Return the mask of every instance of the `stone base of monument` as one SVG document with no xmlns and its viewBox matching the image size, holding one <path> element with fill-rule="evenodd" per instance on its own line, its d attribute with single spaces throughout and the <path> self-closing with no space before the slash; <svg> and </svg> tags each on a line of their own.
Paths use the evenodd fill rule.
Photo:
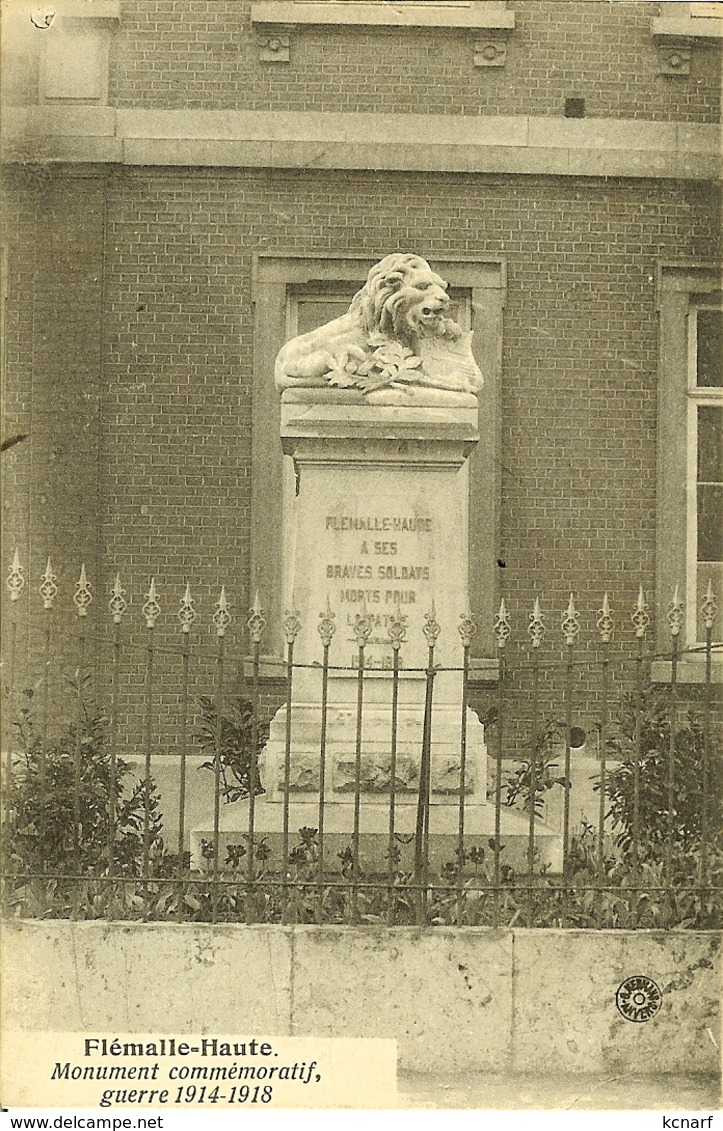
<svg viewBox="0 0 723 1131">
<path fill-rule="evenodd" d="M 367 875 L 387 873 L 388 864 L 389 826 L 389 801 L 365 796 L 361 800 L 360 823 L 360 853 L 362 867 Z M 458 813 L 451 803 L 430 805 L 429 865 L 436 871 L 454 860 L 458 841 Z M 334 802 L 325 806 L 324 826 L 325 856 L 329 872 L 341 872 L 337 855 L 350 847 L 355 807 L 347 802 Z M 503 807 L 501 814 L 501 841 L 504 847 L 500 860 L 520 873 L 525 871 L 528 836 L 528 818 L 519 811 Z M 255 800 L 255 838 L 265 837 L 271 853 L 269 868 L 273 874 L 275 861 L 281 862 L 283 850 L 283 806 L 261 795 Z M 465 844 L 468 850 L 474 846 L 483 847 L 486 859 L 492 861 L 493 851 L 489 844 L 495 830 L 494 805 L 487 803 L 468 808 L 465 813 Z M 219 861 L 225 860 L 227 844 L 245 844 L 249 823 L 248 799 L 221 807 L 219 826 Z M 395 841 L 400 853 L 398 867 L 401 872 L 412 871 L 414 859 L 414 837 L 417 810 L 415 798 L 397 802 L 395 813 L 395 829 L 401 839 Z M 559 832 L 538 821 L 535 827 L 535 841 L 539 854 L 539 866 L 547 865 L 550 872 L 560 873 L 562 865 L 562 844 Z M 301 843 L 300 828 L 319 828 L 318 800 L 294 800 L 289 805 L 289 850 Z M 210 818 L 198 824 L 191 832 L 192 863 L 196 868 L 202 865 L 201 840 L 212 841 L 214 820 Z"/>
<path fill-rule="evenodd" d="M 360 768 L 356 756 L 357 712 L 355 703 L 331 702 L 326 715 L 324 770 L 324 829 L 326 866 L 331 871 L 339 871 L 338 853 L 350 848 L 354 824 L 354 801 L 358 775 L 360 799 L 360 856 L 365 874 L 386 874 L 389 848 L 392 718 L 390 705 L 371 701 L 363 707 Z M 454 861 L 458 842 L 461 751 L 460 706 L 442 703 L 434 707 L 432 721 L 429 844 L 430 867 L 435 871 Z M 288 771 L 290 851 L 301 842 L 300 828 L 319 829 L 321 707 L 316 703 L 296 703 L 292 707 L 292 733 Z M 399 871 L 412 870 L 424 718 L 418 702 L 402 702 L 397 715 L 395 773 L 395 846 L 399 853 Z M 264 837 L 271 852 L 270 870 L 283 859 L 283 845 L 287 707 L 281 707 L 274 717 L 259 769 L 265 793 L 256 798 L 254 824 L 256 838 Z M 483 848 L 487 858 L 494 855 L 489 843 L 495 832 L 494 806 L 486 797 L 487 752 L 483 726 L 472 709 L 466 710 L 466 726 L 464 825 L 466 848 Z M 502 862 L 519 872 L 526 870 L 529 821 L 523 813 L 503 806 L 501 817 Z M 221 807 L 219 827 L 219 860 L 225 860 L 227 844 L 244 844 L 249 828 L 249 802 L 245 800 Z M 561 841 L 559 833 L 538 820 L 534 829 L 540 864 L 555 872 L 561 869 Z M 208 819 L 190 832 L 193 865 L 201 866 L 200 840 L 213 840 L 213 819 Z"/>
</svg>

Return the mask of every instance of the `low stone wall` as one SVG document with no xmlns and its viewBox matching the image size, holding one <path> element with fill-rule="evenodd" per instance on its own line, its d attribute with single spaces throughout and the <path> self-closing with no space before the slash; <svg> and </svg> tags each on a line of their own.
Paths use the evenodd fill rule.
<svg viewBox="0 0 723 1131">
<path fill-rule="evenodd" d="M 4 1030 L 187 1033 L 392 1037 L 398 1040 L 400 1070 L 411 1072 L 636 1073 L 717 1073 L 720 1063 L 720 935 L 716 932 L 611 931 L 297 927 L 190 924 L 22 921 L 5 924 L 2 951 Z M 652 977 L 662 992 L 661 1010 L 647 1023 L 625 1021 L 615 1006 L 616 988 L 626 978 L 640 973 Z"/>
</svg>

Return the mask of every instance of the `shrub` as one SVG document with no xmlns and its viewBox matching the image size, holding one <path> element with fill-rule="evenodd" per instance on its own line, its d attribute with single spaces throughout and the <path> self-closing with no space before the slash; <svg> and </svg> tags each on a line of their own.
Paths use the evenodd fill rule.
<svg viewBox="0 0 723 1131">
<path fill-rule="evenodd" d="M 241 695 L 232 700 L 229 712 L 219 718 L 216 703 L 211 696 L 201 696 L 201 722 L 197 737 L 202 748 L 214 757 L 201 765 L 203 769 L 215 770 L 215 753 L 218 739 L 220 755 L 221 794 L 226 802 L 230 803 L 248 796 L 250 791 L 250 774 L 254 732 L 253 711 L 252 703 Z M 255 766 L 258 767 L 259 756 L 268 739 L 269 727 L 268 722 L 259 722 L 255 754 Z M 257 771 L 255 794 L 264 793 Z"/>
<path fill-rule="evenodd" d="M 89 711 L 79 695 L 79 720 L 66 726 L 46 748 L 34 725 L 31 690 L 24 691 L 25 703 L 14 725 L 20 738 L 21 751 L 13 763 L 9 795 L 10 820 L 6 846 L 6 866 L 14 873 L 82 873 L 107 874 L 110 865 L 111 797 L 115 808 L 112 861 L 114 874 L 139 875 L 143 869 L 146 781 L 137 781 L 126 796 L 130 764 L 118 758 L 113 774 L 107 740 L 107 720 L 103 715 Z M 163 853 L 158 794 L 153 783 L 149 783 L 149 846 L 156 856 Z"/>
<path fill-rule="evenodd" d="M 643 698 L 640 719 L 638 857 L 653 862 L 666 861 L 672 853 L 677 861 L 699 855 L 702 838 L 704 805 L 706 814 L 708 845 L 714 851 L 723 827 L 723 793 L 721 789 L 721 749 L 711 724 L 707 771 L 704 775 L 706 747 L 703 717 L 700 712 L 690 710 L 676 718 L 674 733 L 674 777 L 672 795 L 669 783 L 671 728 L 675 704 L 668 690 L 647 688 Z M 634 819 L 636 706 L 632 697 L 625 704 L 618 726 L 618 732 L 610 742 L 610 754 L 621 764 L 607 773 L 606 785 L 616 842 L 626 853 L 632 848 Z M 704 779 L 707 783 L 705 796 L 703 790 Z"/>
</svg>

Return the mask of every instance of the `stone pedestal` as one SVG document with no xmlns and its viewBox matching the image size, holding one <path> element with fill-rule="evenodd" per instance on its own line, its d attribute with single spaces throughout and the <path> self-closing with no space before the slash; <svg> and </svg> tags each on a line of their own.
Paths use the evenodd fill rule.
<svg viewBox="0 0 723 1131">
<path fill-rule="evenodd" d="M 454 860 L 458 829 L 462 711 L 462 644 L 458 625 L 468 605 L 468 456 L 477 441 L 477 401 L 475 396 L 415 388 L 410 395 L 393 389 L 369 395 L 316 389 L 287 389 L 282 396 L 281 437 L 284 451 L 292 456 L 297 480 L 289 558 L 284 564 L 284 607 L 297 610 L 302 626 L 295 641 L 292 701 L 275 713 L 259 769 L 265 793 L 256 799 L 254 826 L 278 858 L 282 840 L 287 713 L 291 712 L 289 827 L 293 846 L 300 828 L 319 826 L 322 671 L 323 644 L 318 631 L 321 614 L 331 609 L 336 629 L 329 648 L 324 785 L 324 823 L 327 860 L 349 845 L 353 827 L 358 693 L 356 618 L 362 612 L 373 617 L 372 633 L 366 646 L 363 687 L 360 833 L 365 869 L 387 869 L 392 731 L 393 650 L 389 638 L 390 617 L 398 612 L 406 617 L 406 639 L 400 649 L 395 788 L 395 830 L 410 841 L 415 831 L 423 732 L 428 644 L 423 631 L 426 614 L 433 610 L 440 628 L 434 659 L 435 673 L 431 732 L 430 861 L 434 867 Z M 473 711 L 466 709 L 465 836 L 488 839 L 494 832 L 494 806 L 486 802 L 486 751 L 483 726 Z M 500 819 L 507 863 L 524 864 L 528 822 L 521 814 L 504 808 Z M 221 845 L 238 842 L 248 827 L 248 800 L 221 807 Z M 557 838 L 538 824 L 538 838 L 542 859 L 559 867 Z M 409 865 L 414 844 L 406 845 L 400 866 Z"/>
<path fill-rule="evenodd" d="M 285 566 L 285 604 L 298 610 L 302 626 L 294 646 L 295 664 L 291 713 L 291 828 L 296 807 L 318 804 L 320 776 L 322 645 L 318 630 L 320 614 L 330 607 L 337 627 L 330 646 L 326 738 L 325 796 L 330 823 L 351 830 L 357 725 L 358 647 L 354 632 L 355 619 L 362 613 L 372 617 L 372 633 L 366 645 L 362 721 L 362 831 L 385 830 L 390 786 L 393 651 L 389 637 L 390 617 L 400 612 L 406 619 L 406 639 L 401 648 L 395 781 L 399 832 L 412 833 L 418 793 L 428 647 L 423 630 L 426 615 L 433 610 L 440 629 L 434 664 L 444 670 L 435 674 L 431 742 L 431 830 L 451 835 L 457 826 L 462 716 L 462 645 L 457 626 L 467 607 L 468 547 L 468 485 L 466 459 L 477 440 L 477 402 L 475 396 L 416 389 L 414 396 L 394 391 L 377 394 L 372 404 L 362 395 L 315 390 L 288 390 L 283 394 L 281 435 L 285 452 L 293 457 L 297 481 L 292 561 Z M 266 806 L 282 805 L 288 704 L 276 713 L 261 763 Z M 483 728 L 473 711 L 465 711 L 467 811 L 485 804 L 486 753 Z"/>
</svg>

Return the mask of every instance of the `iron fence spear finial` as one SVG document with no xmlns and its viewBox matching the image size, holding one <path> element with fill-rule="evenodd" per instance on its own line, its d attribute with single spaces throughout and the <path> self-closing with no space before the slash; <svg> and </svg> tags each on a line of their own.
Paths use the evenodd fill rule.
<svg viewBox="0 0 723 1131">
<path fill-rule="evenodd" d="M 609 643 L 614 627 L 614 623 L 609 602 L 608 592 L 605 591 L 601 608 L 596 623 L 597 628 L 600 632 L 603 643 Z"/>
<path fill-rule="evenodd" d="M 196 618 L 196 613 L 194 607 L 194 601 L 191 595 L 190 587 L 190 583 L 187 582 L 184 595 L 181 601 L 178 617 L 181 623 L 181 631 L 185 634 L 189 633 Z"/>
<path fill-rule="evenodd" d="M 301 628 L 301 620 L 298 612 L 292 599 L 291 609 L 286 612 L 283 623 L 283 628 L 285 637 L 287 644 L 293 644 Z"/>
<path fill-rule="evenodd" d="M 650 618 L 647 611 L 648 607 L 644 595 L 642 585 L 640 585 L 639 592 L 635 607 L 631 617 L 635 630 L 635 634 L 638 639 L 642 639 L 650 622 Z"/>
<path fill-rule="evenodd" d="M 573 594 L 570 593 L 567 609 L 563 617 L 562 628 L 566 645 L 572 648 L 580 632 L 579 615 L 576 608 Z"/>
<path fill-rule="evenodd" d="M 146 596 L 146 602 L 141 609 L 148 629 L 153 629 L 160 614 L 161 610 L 155 585 L 155 579 L 151 578 L 149 590 Z"/>
<path fill-rule="evenodd" d="M 684 614 L 683 603 L 679 596 L 679 587 L 676 583 L 673 596 L 668 608 L 667 618 L 670 628 L 671 636 L 676 637 L 679 635 L 684 623 Z"/>
<path fill-rule="evenodd" d="M 423 631 L 429 647 L 433 649 L 441 632 L 441 628 L 436 618 L 436 611 L 434 599 L 432 599 L 430 611 L 424 615 L 425 622 L 423 627 Z"/>
<path fill-rule="evenodd" d="M 256 590 L 253 604 L 249 612 L 249 617 L 247 622 L 252 642 L 257 645 L 261 642 L 266 625 L 266 621 L 264 617 L 258 590 Z"/>
<path fill-rule="evenodd" d="M 531 639 L 533 649 L 538 649 L 545 633 L 544 618 L 541 609 L 539 597 L 536 596 L 533 607 L 533 611 L 529 617 L 528 633 Z"/>
<path fill-rule="evenodd" d="M 504 598 L 502 598 L 500 604 L 498 612 L 494 619 L 493 625 L 493 629 L 498 649 L 504 648 L 511 634 L 511 627 L 509 614 L 507 610 Z"/>
<path fill-rule="evenodd" d="M 477 624 L 468 603 L 466 611 L 460 614 L 460 622 L 458 629 L 464 648 L 469 648 L 476 633 L 477 629 Z"/>
<path fill-rule="evenodd" d="M 225 586 L 221 586 L 219 598 L 215 605 L 215 611 L 212 619 L 216 629 L 216 634 L 218 638 L 223 638 L 228 627 L 231 621 L 225 589 Z"/>
<path fill-rule="evenodd" d="M 398 652 L 406 638 L 406 616 L 401 614 L 399 599 L 396 598 L 394 610 L 389 617 L 389 623 L 388 634 L 390 642 L 394 651 Z"/>
<path fill-rule="evenodd" d="M 50 557 L 48 557 L 46 568 L 42 576 L 39 591 L 43 599 L 44 608 L 48 610 L 52 609 L 54 597 L 57 592 L 57 577 L 53 571 Z"/>
<path fill-rule="evenodd" d="M 362 607 L 362 612 L 355 617 L 354 632 L 356 642 L 359 647 L 364 647 L 368 641 L 372 632 L 372 624 L 371 617 L 367 611 L 366 601 L 364 601 Z"/>
<path fill-rule="evenodd" d="M 335 613 L 332 611 L 329 598 L 327 593 L 326 605 L 326 609 L 319 614 L 320 618 L 318 629 L 324 647 L 330 646 L 333 635 L 336 631 L 335 618 Z"/>
<path fill-rule="evenodd" d="M 710 631 L 713 627 L 717 610 L 717 602 L 713 592 L 712 582 L 709 577 L 704 601 L 701 606 L 701 611 L 704 621 L 705 628 Z"/>
<path fill-rule="evenodd" d="M 10 592 L 10 597 L 12 602 L 16 602 L 20 597 L 25 585 L 25 580 L 23 576 L 24 570 L 23 566 L 20 564 L 18 547 L 14 551 L 13 557 L 6 583 Z"/>
<path fill-rule="evenodd" d="M 111 597 L 109 603 L 109 609 L 113 618 L 113 623 L 120 624 L 122 616 L 127 611 L 127 603 L 124 596 L 125 592 L 121 585 L 120 575 L 117 573 L 111 592 Z"/>
<path fill-rule="evenodd" d="M 87 616 L 88 607 L 92 601 L 91 587 L 87 580 L 86 573 L 86 569 L 83 562 L 73 599 L 77 609 L 77 616 L 82 617 Z"/>
</svg>

